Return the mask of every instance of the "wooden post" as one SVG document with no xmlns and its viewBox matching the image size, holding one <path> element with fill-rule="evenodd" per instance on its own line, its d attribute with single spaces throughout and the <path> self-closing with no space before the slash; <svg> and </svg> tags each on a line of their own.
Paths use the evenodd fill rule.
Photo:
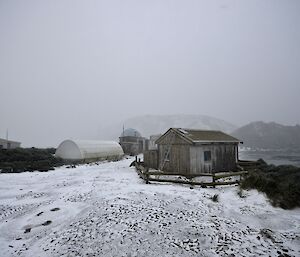
<svg viewBox="0 0 300 257">
<path fill-rule="evenodd" d="M 146 168 L 145 172 L 145 176 L 146 184 L 149 184 L 149 176 L 148 171 L 149 173 L 149 168 Z"/>
<path fill-rule="evenodd" d="M 215 176 L 215 172 L 213 170 L 212 174 L 212 178 L 213 182 L 212 180 L 213 184 L 213 188 L 215 188 L 215 179 L 216 181 Z"/>
</svg>

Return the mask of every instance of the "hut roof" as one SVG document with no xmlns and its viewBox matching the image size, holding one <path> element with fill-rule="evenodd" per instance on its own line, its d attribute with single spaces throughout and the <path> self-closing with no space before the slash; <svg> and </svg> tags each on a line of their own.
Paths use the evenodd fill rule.
<svg viewBox="0 0 300 257">
<path fill-rule="evenodd" d="M 241 141 L 240 140 L 229 135 L 221 131 L 209 130 L 200 130 L 190 129 L 174 128 L 170 128 L 169 130 L 158 139 L 157 139 L 156 143 L 159 143 L 168 134 L 172 131 L 183 139 L 189 143 L 195 144 L 198 143 L 204 143 L 215 142 L 219 143 L 220 142 L 224 142 L 228 143 L 231 142 L 238 143 Z"/>
<path fill-rule="evenodd" d="M 0 143 L 14 143 L 21 144 L 21 142 L 9 140 L 0 138 Z"/>
</svg>

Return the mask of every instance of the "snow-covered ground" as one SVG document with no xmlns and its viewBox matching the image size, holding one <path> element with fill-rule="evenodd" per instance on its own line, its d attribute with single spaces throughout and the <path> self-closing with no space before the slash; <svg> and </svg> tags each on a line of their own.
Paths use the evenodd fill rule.
<svg viewBox="0 0 300 257">
<path fill-rule="evenodd" d="M 242 198 L 237 194 L 239 188 L 234 186 L 212 189 L 173 184 L 145 184 L 137 175 L 134 168 L 129 168 L 132 158 L 116 162 L 105 162 L 98 165 L 82 165 L 70 170 L 64 167 L 45 173 L 38 172 L 15 174 L 0 174 L 0 256 L 52 256 L 203 256 L 281 256 L 300 256 L 300 209 L 288 211 L 272 207 L 263 195 L 253 191 L 244 192 L 246 197 Z M 219 194 L 219 201 L 215 202 L 210 199 L 215 194 Z"/>
</svg>

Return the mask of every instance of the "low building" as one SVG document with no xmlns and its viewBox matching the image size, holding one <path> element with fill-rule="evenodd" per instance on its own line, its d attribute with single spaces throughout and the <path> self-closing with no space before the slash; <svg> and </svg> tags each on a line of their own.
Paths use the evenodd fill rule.
<svg viewBox="0 0 300 257">
<path fill-rule="evenodd" d="M 19 148 L 21 145 L 21 143 L 16 141 L 14 141 L 3 139 L 0 138 L 0 149 L 12 149 Z"/>
<path fill-rule="evenodd" d="M 157 169 L 164 171 L 185 174 L 196 174 L 235 170 L 238 159 L 238 146 L 240 142 L 239 140 L 231 136 L 220 131 L 200 130 L 174 128 L 170 128 L 167 132 L 157 139 L 156 143 L 159 149 L 146 151 L 144 153 L 144 162 L 146 167 Z"/>
<path fill-rule="evenodd" d="M 158 148 L 156 142 L 156 141 L 161 135 L 162 134 L 158 134 L 156 135 L 151 135 L 149 140 L 148 149 L 146 150 L 156 150 Z"/>
<path fill-rule="evenodd" d="M 118 160 L 122 158 L 124 154 L 122 148 L 117 142 L 111 141 L 84 140 L 64 140 L 58 147 L 55 153 L 55 156 L 63 159 L 67 161 L 76 162 L 86 162 L 104 160 Z"/>
<path fill-rule="evenodd" d="M 132 156 L 137 155 L 144 152 L 143 151 L 148 147 L 148 140 L 141 136 L 141 134 L 136 130 L 132 128 L 126 128 L 122 133 L 119 138 L 119 142 L 123 149 L 124 153 Z"/>
</svg>

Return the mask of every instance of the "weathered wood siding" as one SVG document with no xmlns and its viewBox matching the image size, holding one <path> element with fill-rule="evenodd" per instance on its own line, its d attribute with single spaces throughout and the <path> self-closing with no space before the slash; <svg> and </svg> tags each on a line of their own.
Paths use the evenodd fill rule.
<svg viewBox="0 0 300 257">
<path fill-rule="evenodd" d="M 236 168 L 237 156 L 237 145 L 233 144 L 209 144 L 211 145 L 206 145 L 190 146 L 190 171 L 192 174 L 203 173 L 209 173 L 214 172 L 234 170 Z M 211 161 L 204 161 L 204 151 L 211 151 Z"/>
<path fill-rule="evenodd" d="M 208 146 L 203 145 L 205 146 L 190 146 L 189 150 L 190 152 L 190 172 L 191 174 L 204 173 L 211 173 L 212 169 L 212 160 L 208 161 L 204 161 L 204 151 L 211 151 L 211 159 L 213 159 L 213 153 L 211 145 L 206 145 Z"/>
<path fill-rule="evenodd" d="M 158 169 L 158 150 L 146 150 L 148 151 L 144 151 L 144 165 L 149 168 Z"/>
<path fill-rule="evenodd" d="M 159 164 L 158 162 L 159 167 L 164 163 L 162 170 L 169 172 L 173 172 L 188 173 L 189 171 L 190 166 L 189 157 L 189 146 L 185 140 L 184 140 L 176 134 L 170 133 L 170 134 L 166 136 L 162 142 L 158 145 L 158 150 Z M 165 157 L 165 153 L 167 152 L 170 147 L 169 155 L 166 161 L 164 161 Z M 170 146 L 171 143 L 171 148 Z"/>
<path fill-rule="evenodd" d="M 192 145 L 174 132 L 165 136 L 158 144 L 158 169 L 163 165 L 162 170 L 168 172 L 176 172 L 184 174 L 191 174 L 208 173 L 233 170 L 236 168 L 237 156 L 237 143 L 209 143 L 196 145 Z M 205 161 L 204 156 L 204 151 L 210 151 L 211 156 L 210 160 Z M 168 151 L 170 149 L 166 161 L 164 161 L 165 155 Z"/>
<path fill-rule="evenodd" d="M 221 145 L 216 145 L 214 148 L 213 168 L 213 170 L 218 171 L 225 171 L 234 170 L 236 169 L 237 157 L 237 145 L 235 144 L 219 144 Z"/>
<path fill-rule="evenodd" d="M 189 157 L 189 146 L 187 145 L 172 145 L 170 149 L 169 155 L 167 160 L 164 163 L 164 165 L 162 169 L 164 171 L 170 172 L 189 173 L 190 166 Z M 165 155 L 163 154 L 168 150 L 169 146 L 167 145 L 159 145 L 159 166 L 161 165 L 164 160 Z"/>
<path fill-rule="evenodd" d="M 186 145 L 187 143 L 187 141 L 186 141 L 176 134 L 177 133 L 172 132 L 168 134 L 163 138 L 165 139 L 158 144 L 163 145 L 169 145 L 171 143 L 173 145 Z"/>
<path fill-rule="evenodd" d="M 205 145 L 191 146 L 190 149 L 190 170 L 192 174 L 203 173 L 209 173 L 213 172 L 234 170 L 236 168 L 237 156 L 237 144 L 211 144 L 209 145 Z M 204 151 L 211 151 L 211 160 L 207 161 L 204 160 Z"/>
</svg>

